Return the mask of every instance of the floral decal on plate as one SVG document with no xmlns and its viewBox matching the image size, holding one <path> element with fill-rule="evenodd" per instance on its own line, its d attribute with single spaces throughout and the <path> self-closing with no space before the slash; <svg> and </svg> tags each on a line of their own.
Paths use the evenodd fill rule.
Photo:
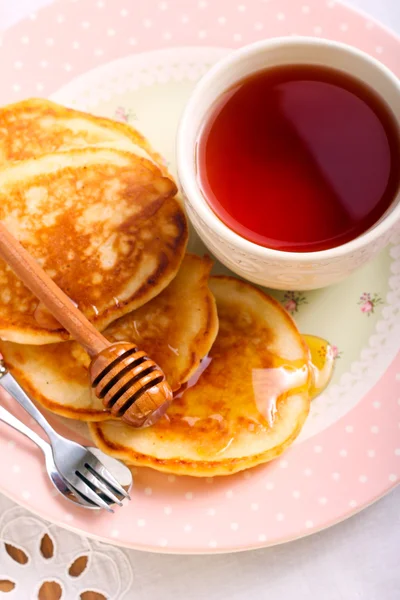
<svg viewBox="0 0 400 600">
<path fill-rule="evenodd" d="M 383 301 L 379 294 L 375 293 L 375 294 L 364 292 L 360 297 L 358 303 L 360 307 L 361 312 L 366 313 L 368 317 L 374 313 L 376 306 L 383 304 Z"/>
<path fill-rule="evenodd" d="M 343 350 L 342 352 L 336 345 L 327 343 L 326 345 L 322 345 L 318 351 L 319 356 L 324 360 L 328 356 L 329 358 L 333 358 L 333 360 L 336 360 L 341 358 L 343 354 Z"/>
<path fill-rule="evenodd" d="M 293 314 L 298 312 L 299 305 L 300 306 L 308 303 L 306 297 L 300 292 L 289 291 L 284 294 L 283 301 L 283 306 L 289 313 Z"/>
<path fill-rule="evenodd" d="M 115 111 L 114 114 L 114 118 L 119 121 L 122 122 L 127 123 L 131 123 L 132 121 L 139 120 L 135 112 L 130 109 L 126 109 L 126 108 L 122 106 L 118 106 Z"/>
</svg>

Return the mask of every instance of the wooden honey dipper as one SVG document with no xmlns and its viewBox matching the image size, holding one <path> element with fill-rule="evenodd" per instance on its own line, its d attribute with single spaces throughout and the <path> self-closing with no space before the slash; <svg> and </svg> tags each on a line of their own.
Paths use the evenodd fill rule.
<svg viewBox="0 0 400 600">
<path fill-rule="evenodd" d="M 163 415 L 172 401 L 172 392 L 161 369 L 142 351 L 132 344 L 127 342 L 110 343 L 88 320 L 69 298 L 44 271 L 36 261 L 10 233 L 0 221 L 0 255 L 31 292 L 40 300 L 55 318 L 89 354 L 92 360 L 89 370 L 91 384 L 96 394 L 113 416 L 119 417 L 130 425 L 136 427 L 151 425 Z"/>
</svg>

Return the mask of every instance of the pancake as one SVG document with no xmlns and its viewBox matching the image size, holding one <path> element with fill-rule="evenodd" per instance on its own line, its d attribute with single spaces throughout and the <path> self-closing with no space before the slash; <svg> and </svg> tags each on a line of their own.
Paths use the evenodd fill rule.
<svg viewBox="0 0 400 600">
<path fill-rule="evenodd" d="M 128 463 L 180 475 L 203 476 L 227 475 L 269 461 L 282 453 L 295 439 L 303 426 L 309 410 L 308 388 L 309 384 L 308 350 L 291 318 L 277 302 L 248 283 L 229 277 L 212 277 L 210 287 L 216 299 L 219 319 L 219 333 L 211 350 L 198 371 L 176 396 L 166 415 L 151 428 L 136 430 L 116 420 L 90 424 L 89 429 L 93 439 L 100 449 Z"/>
<path fill-rule="evenodd" d="M 145 303 L 164 289 L 176 274 L 183 258 L 188 236 L 186 218 L 180 202 L 173 197 L 176 192 L 175 184 L 163 175 L 154 164 L 131 153 L 108 149 L 86 148 L 44 155 L 37 158 L 14 163 L 0 170 L 0 218 L 7 227 L 95 326 L 101 331 L 111 322 Z M 4 262 L 0 260 L 0 337 L 6 340 L 30 344 L 44 344 L 70 338 L 63 329 L 55 329 L 34 316 L 40 303 L 21 283 Z"/>
<path fill-rule="evenodd" d="M 38 157 L 43 154 L 66 150 L 74 147 L 103 146 L 130 151 L 154 162 L 167 174 L 162 157 L 153 150 L 145 138 L 136 130 L 128 124 L 115 121 L 68 108 L 47 100 L 38 98 L 32 98 L 20 102 L 8 105 L 0 109 L 0 164 L 10 161 L 15 161 Z"/>
<path fill-rule="evenodd" d="M 127 340 L 136 344 L 150 355 L 162 368 L 173 390 L 178 389 L 197 369 L 201 360 L 209 351 L 217 334 L 218 324 L 215 301 L 208 287 L 208 279 L 212 260 L 187 254 L 176 277 L 165 290 L 144 306 L 114 322 L 103 334 L 111 341 Z M 90 392 L 88 369 L 90 359 L 86 352 L 75 342 L 67 342 L 43 346 L 23 345 L 0 341 L 0 350 L 9 369 L 29 394 L 46 408 L 60 415 L 80 420 L 101 420 L 110 416 L 104 410 L 102 402 Z"/>
</svg>

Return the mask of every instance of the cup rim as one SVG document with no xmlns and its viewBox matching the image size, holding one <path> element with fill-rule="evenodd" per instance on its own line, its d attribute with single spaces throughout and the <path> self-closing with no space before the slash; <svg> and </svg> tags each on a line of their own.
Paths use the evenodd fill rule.
<svg viewBox="0 0 400 600">
<path fill-rule="evenodd" d="M 357 48 L 344 43 L 321 38 L 301 36 L 284 36 L 256 42 L 233 51 L 218 61 L 199 81 L 187 102 L 178 126 L 176 155 L 179 182 L 192 207 L 199 216 L 217 235 L 243 252 L 252 254 L 262 258 L 272 258 L 287 262 L 291 261 L 312 262 L 341 257 L 365 247 L 389 231 L 400 219 L 400 190 L 396 195 L 394 208 L 369 230 L 349 242 L 329 249 L 311 252 L 297 252 L 277 250 L 262 246 L 243 237 L 227 226 L 214 212 L 201 191 L 195 172 L 194 149 L 188 147 L 187 132 L 196 110 L 198 101 L 213 81 L 218 79 L 220 74 L 232 68 L 245 57 L 250 57 L 260 52 L 271 50 L 283 45 L 302 47 L 307 46 L 332 48 L 341 50 L 359 58 L 381 72 L 397 91 L 400 105 L 400 81 L 391 70 L 375 58 Z M 399 115 L 394 116 L 400 126 Z"/>
</svg>

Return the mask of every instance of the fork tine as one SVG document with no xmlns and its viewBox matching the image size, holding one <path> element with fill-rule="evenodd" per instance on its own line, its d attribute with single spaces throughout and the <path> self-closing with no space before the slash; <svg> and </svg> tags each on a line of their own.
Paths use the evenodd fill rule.
<svg viewBox="0 0 400 600">
<path fill-rule="evenodd" d="M 111 486 L 115 491 L 121 495 L 126 498 L 131 499 L 129 494 L 115 478 L 112 474 L 101 462 L 95 455 L 91 453 L 90 459 L 86 461 L 86 466 L 90 466 L 95 475 L 103 480 L 105 484 Z"/>
<path fill-rule="evenodd" d="M 85 469 L 80 469 L 80 476 L 85 478 L 89 484 L 93 485 L 97 488 L 111 501 L 122 507 L 122 501 L 115 495 L 110 487 L 105 483 L 101 477 L 89 464 L 85 464 Z"/>
<path fill-rule="evenodd" d="M 74 492 L 86 498 L 96 505 L 112 513 L 114 512 L 112 508 L 97 494 L 92 490 L 90 486 L 79 478 L 79 477 L 75 475 L 69 478 L 69 483 L 73 489 Z"/>
</svg>

